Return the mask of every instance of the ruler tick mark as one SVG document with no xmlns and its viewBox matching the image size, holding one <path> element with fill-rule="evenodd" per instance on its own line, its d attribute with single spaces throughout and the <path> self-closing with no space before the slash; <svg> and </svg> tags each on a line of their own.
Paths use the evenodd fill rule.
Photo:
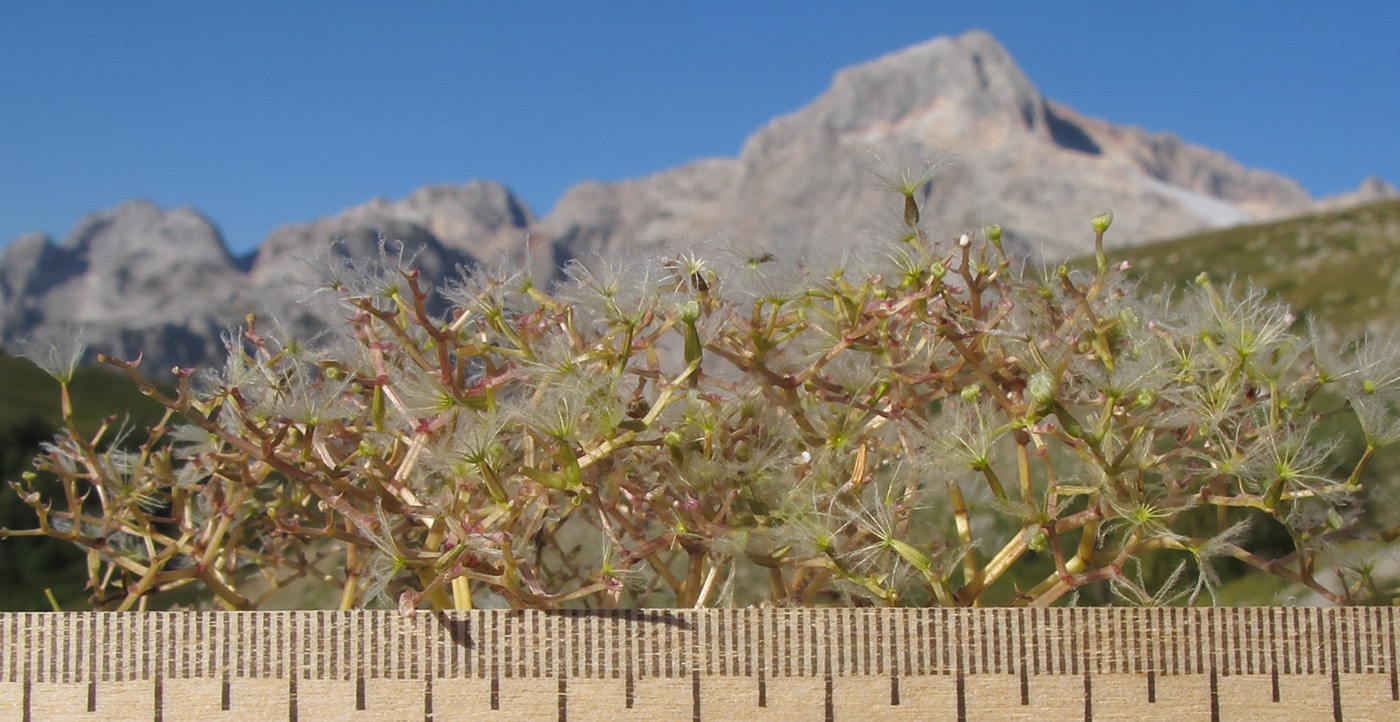
<svg viewBox="0 0 1400 722">
<path fill-rule="evenodd" d="M 792 625 L 789 619 L 784 619 L 783 636 L 784 646 L 790 652 L 784 655 L 784 664 L 785 666 L 784 673 L 787 677 L 792 675 L 792 654 L 790 653 L 793 648 L 792 641 Z"/>
<path fill-rule="evenodd" d="M 163 699 L 164 695 L 163 688 L 163 679 L 159 669 L 154 676 L 153 692 L 154 722 L 163 722 Z"/>
<path fill-rule="evenodd" d="M 1341 688 L 1339 676 L 1339 671 L 1335 663 L 1330 671 L 1332 698 L 1332 705 L 1334 722 L 1342 722 L 1343 718 L 1342 709 L 1341 692 Z"/>
<path fill-rule="evenodd" d="M 298 722 L 298 700 L 297 677 L 296 673 L 289 676 L 288 687 L 288 718 L 289 722 Z"/>
<path fill-rule="evenodd" d="M 959 670 L 956 674 L 956 704 L 957 722 L 967 722 L 966 693 L 963 673 Z"/>
<path fill-rule="evenodd" d="M 1083 681 L 1084 705 L 1084 722 L 1092 722 L 1093 718 L 1092 691 L 1092 687 L 1091 676 L 1087 668 L 1084 672 Z"/>
<path fill-rule="evenodd" d="M 1209 677 L 1209 686 L 1210 716 L 1211 722 L 1220 722 L 1220 713 L 1218 683 L 1216 669 L 1212 666 Z"/>
<path fill-rule="evenodd" d="M 1400 701 L 1400 673 L 1397 672 L 1397 663 L 1396 632 L 1394 622 L 1394 613 L 1388 616 L 1389 640 L 1389 667 L 1391 690 L 1391 697 L 1392 701 Z"/>
<path fill-rule="evenodd" d="M 1330 653 L 1329 666 L 1331 680 L 1333 715 L 1335 722 L 1341 722 L 1342 718 L 1341 705 L 1338 652 L 1337 616 L 1333 615 L 1330 619 L 1330 642 L 1329 649 Z M 1344 659 L 1345 650 L 1342 653 Z"/>
</svg>

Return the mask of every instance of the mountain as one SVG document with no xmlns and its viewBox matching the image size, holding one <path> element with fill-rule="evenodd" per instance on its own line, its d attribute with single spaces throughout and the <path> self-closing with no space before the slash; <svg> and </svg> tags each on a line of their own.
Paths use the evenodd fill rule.
<svg viewBox="0 0 1400 722">
<path fill-rule="evenodd" d="M 374 254 L 381 238 L 404 242 L 430 281 L 452 274 L 457 265 L 523 254 L 527 237 L 546 246 L 543 261 L 557 267 L 572 257 L 633 256 L 679 242 L 712 240 L 791 255 L 831 256 L 885 233 L 900 204 L 879 179 L 934 158 L 936 167 L 918 187 L 925 223 L 936 238 L 950 238 L 993 221 L 1002 225 L 1008 245 L 1036 258 L 1065 259 L 1082 253 L 1089 240 L 1088 219 L 1105 207 L 1117 215 L 1109 242 L 1121 246 L 1279 218 L 1395 195 L 1395 189 L 1379 179 L 1368 180 L 1354 193 L 1316 203 L 1297 182 L 1266 171 L 1245 168 L 1224 155 L 1163 134 L 1097 121 L 1044 97 L 992 35 L 977 30 L 955 38 L 939 38 L 836 73 L 829 89 L 805 107 L 771 121 L 747 139 L 737 157 L 700 160 L 643 178 L 613 183 L 583 182 L 568 190 L 549 214 L 539 219 L 504 187 L 487 181 L 424 188 L 399 201 L 377 199 L 321 220 L 277 228 L 250 258 L 231 259 L 214 224 L 192 209 L 163 210 L 140 200 L 85 218 L 61 244 L 42 234 L 22 235 L 0 254 L 0 342 L 7 343 L 64 322 L 85 324 L 98 348 L 130 358 L 143 349 L 151 365 L 191 364 L 219 353 L 218 333 L 250 312 L 267 310 L 300 330 L 335 319 L 305 301 L 330 238 L 342 239 L 335 252 L 355 256 Z"/>
<path fill-rule="evenodd" d="M 249 273 L 252 284 L 262 287 L 292 279 L 308 280 L 310 268 L 298 259 L 310 256 L 331 238 L 343 238 L 351 255 L 363 255 L 374 249 L 380 233 L 409 247 L 426 249 L 418 261 L 432 264 L 422 270 L 431 277 L 454 270 L 452 263 L 468 261 L 478 257 L 493 258 L 519 244 L 521 231 L 536 220 L 531 210 L 502 185 L 477 180 L 462 186 L 437 186 L 421 188 L 402 201 L 390 201 L 379 198 L 313 223 L 284 226 L 274 230 L 259 248 Z"/>
<path fill-rule="evenodd" d="M 381 239 L 401 242 L 427 277 L 438 280 L 477 260 L 473 248 L 491 253 L 504 248 L 535 219 L 529 210 L 501 185 L 477 180 L 462 186 L 423 188 L 398 203 L 377 199 L 312 223 L 283 226 L 273 231 L 252 258 L 232 259 L 216 226 L 192 208 L 165 210 L 141 199 L 84 218 L 61 244 L 40 233 L 24 234 L 0 252 L 0 336 L 6 344 L 64 325 L 81 325 L 94 350 L 129 359 L 143 353 L 147 368 L 161 369 L 207 361 L 224 353 L 220 334 L 250 313 L 273 317 L 300 334 L 335 321 L 339 310 L 309 301 L 331 239 L 339 240 L 333 253 L 358 259 L 375 256 Z"/>
<path fill-rule="evenodd" d="M 1316 205 L 1317 210 L 1323 211 L 1344 209 L 1349 207 L 1366 204 L 1382 200 L 1400 197 L 1400 191 L 1383 179 L 1376 176 L 1368 176 L 1355 190 L 1322 199 Z"/>
<path fill-rule="evenodd" d="M 0 252 L 0 325 L 7 343 L 48 326 L 76 323 L 90 328 L 95 342 L 106 352 L 133 359 L 145 349 L 159 349 L 160 360 L 186 362 L 216 354 L 219 332 L 229 324 L 231 311 L 246 309 L 246 280 L 211 221 L 189 207 L 166 212 L 147 201 L 131 201 L 116 208 L 86 216 L 60 245 L 43 234 L 25 234 Z"/>
<path fill-rule="evenodd" d="M 1126 244 L 1177 236 L 1206 228 L 1282 217 L 1311 209 L 1313 199 L 1294 181 L 1265 171 L 1246 169 L 1222 154 L 1185 143 L 1174 137 L 1095 121 L 1043 97 L 994 37 L 976 30 L 956 38 L 940 38 L 837 73 L 830 88 L 807 107 L 772 121 L 747 140 L 738 158 L 701 161 L 649 177 L 612 184 L 584 183 L 570 190 L 541 224 L 545 234 L 574 254 L 661 243 L 677 238 L 716 238 L 792 251 L 844 246 L 868 232 L 871 216 L 896 207 L 871 170 L 898 171 L 902 159 L 947 154 L 941 170 L 920 192 L 925 217 L 948 238 L 995 221 L 1023 251 L 1060 259 L 1082 250 L 1091 216 L 1106 207 L 1117 214 L 1112 242 Z"/>
</svg>

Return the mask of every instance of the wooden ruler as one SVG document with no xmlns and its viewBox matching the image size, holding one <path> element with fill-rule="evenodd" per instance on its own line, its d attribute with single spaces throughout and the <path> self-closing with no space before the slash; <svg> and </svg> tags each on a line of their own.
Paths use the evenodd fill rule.
<svg viewBox="0 0 1400 722">
<path fill-rule="evenodd" d="M 29 721 L 356 720 L 757 720 L 1400 720 L 1400 688 L 1396 681 L 1397 613 L 1393 608 L 1087 609 L 865 609 L 420 612 L 408 618 L 394 612 L 0 613 L 0 719 Z"/>
</svg>

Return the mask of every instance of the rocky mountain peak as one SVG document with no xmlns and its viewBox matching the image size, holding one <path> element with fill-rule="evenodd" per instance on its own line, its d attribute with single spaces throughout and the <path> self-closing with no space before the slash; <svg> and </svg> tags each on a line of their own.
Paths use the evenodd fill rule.
<svg viewBox="0 0 1400 722">
<path fill-rule="evenodd" d="M 361 221 L 371 221 L 391 218 L 419 225 L 447 245 L 479 253 L 485 250 L 481 246 L 482 238 L 516 234 L 535 220 L 533 212 L 505 186 L 491 181 L 474 180 L 462 185 L 436 185 L 420 188 L 401 201 L 377 198 L 364 205 L 346 210 L 341 216 Z"/>
<path fill-rule="evenodd" d="M 125 202 L 114 208 L 84 217 L 61 245 L 66 252 L 97 261 L 134 256 L 151 256 L 160 258 L 159 264 L 170 261 L 207 263 L 218 265 L 230 263 L 231 259 L 221 234 L 211 221 L 195 209 L 187 207 L 164 210 L 144 198 Z"/>
<path fill-rule="evenodd" d="M 1188 144 L 1172 136 L 1116 126 L 1087 117 L 1043 97 L 1003 47 L 987 32 L 973 31 L 956 38 L 938 38 L 836 73 L 829 89 L 809 105 L 770 122 L 746 140 L 738 159 L 713 159 L 639 179 L 588 189 L 586 204 L 568 196 L 540 225 L 575 253 L 654 245 L 659 238 L 722 238 L 739 245 L 757 244 L 791 253 L 827 252 L 869 240 L 880 208 L 896 206 L 871 170 L 942 157 L 940 172 L 918 192 L 930 230 L 952 236 L 990 222 L 1000 223 L 1012 245 L 1032 254 L 1061 259 L 1082 251 L 1088 218 L 1107 207 L 1118 215 L 1112 243 L 1134 243 L 1176 236 L 1208 228 L 1277 217 L 1307 210 L 1313 201 L 1296 182 L 1265 171 L 1247 169 L 1219 153 Z M 702 193 L 677 194 L 677 188 L 704 189 Z"/>
<path fill-rule="evenodd" d="M 205 216 L 190 208 L 164 210 L 145 200 L 136 200 L 84 218 L 62 244 L 61 250 L 88 269 L 75 299 L 79 321 L 103 321 L 116 318 L 157 318 L 183 313 L 171 307 L 184 301 L 170 289 L 174 280 L 198 276 L 214 285 L 218 277 L 229 279 L 238 275 L 219 231 Z M 214 286 L 193 285 L 213 291 Z"/>
<path fill-rule="evenodd" d="M 836 73 L 830 88 L 806 111 L 820 118 L 832 132 L 840 134 L 868 132 L 886 133 L 911 121 L 941 123 L 944 135 L 967 130 L 974 124 L 989 117 L 1012 120 L 1026 130 L 1036 132 L 1046 128 L 1044 99 L 1000 43 L 985 31 L 971 31 L 959 37 L 940 37 Z"/>
<path fill-rule="evenodd" d="M 1356 192 L 1368 200 L 1378 200 L 1400 196 L 1400 190 L 1387 181 L 1373 174 L 1362 181 Z"/>
<path fill-rule="evenodd" d="M 1356 189 L 1324 198 L 1317 203 L 1317 210 L 1325 212 L 1383 200 L 1400 196 L 1400 190 L 1387 181 L 1377 176 L 1372 175 L 1364 179 Z"/>
<path fill-rule="evenodd" d="M 228 316 L 241 308 L 242 275 L 236 267 L 216 226 L 193 208 L 165 210 L 146 200 L 136 200 L 84 217 L 60 245 L 38 233 L 20 237 L 0 258 L 0 287 L 0 336 L 7 341 L 29 335 L 44 325 L 71 324 L 87 327 L 90 341 L 101 350 L 133 359 L 150 347 L 149 357 L 186 363 L 205 357 L 217 346 L 217 333 Z"/>
<path fill-rule="evenodd" d="M 410 249 L 427 248 L 424 263 L 440 263 L 445 271 L 451 271 L 456 263 L 474 259 L 488 259 L 523 245 L 525 228 L 536 219 L 531 210 L 502 184 L 475 180 L 462 186 L 444 185 L 423 187 L 401 201 L 378 198 L 313 222 L 279 227 L 261 244 L 251 272 L 252 281 L 260 286 L 286 279 L 305 279 L 311 271 L 305 262 L 336 237 L 345 241 L 345 252 L 375 252 L 379 236 L 403 242 Z"/>
<path fill-rule="evenodd" d="M 51 237 L 42 232 L 28 232 L 20 235 L 0 251 L 0 307 L 7 305 L 9 301 L 19 299 L 35 291 L 38 284 L 48 282 L 63 274 L 64 255 L 55 245 Z"/>
</svg>

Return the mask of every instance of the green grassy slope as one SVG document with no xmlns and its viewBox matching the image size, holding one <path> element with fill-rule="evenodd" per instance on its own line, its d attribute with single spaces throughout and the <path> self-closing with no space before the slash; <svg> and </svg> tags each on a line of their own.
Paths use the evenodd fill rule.
<svg viewBox="0 0 1400 722">
<path fill-rule="evenodd" d="M 1226 229 L 1109 252 L 1111 260 L 1129 259 L 1133 264 L 1132 273 L 1150 287 L 1188 283 L 1204 270 L 1215 280 L 1248 279 L 1298 310 L 1317 315 L 1344 333 L 1400 327 L 1400 199 L 1390 199 L 1341 211 L 1307 215 L 1272 223 Z"/>
</svg>

